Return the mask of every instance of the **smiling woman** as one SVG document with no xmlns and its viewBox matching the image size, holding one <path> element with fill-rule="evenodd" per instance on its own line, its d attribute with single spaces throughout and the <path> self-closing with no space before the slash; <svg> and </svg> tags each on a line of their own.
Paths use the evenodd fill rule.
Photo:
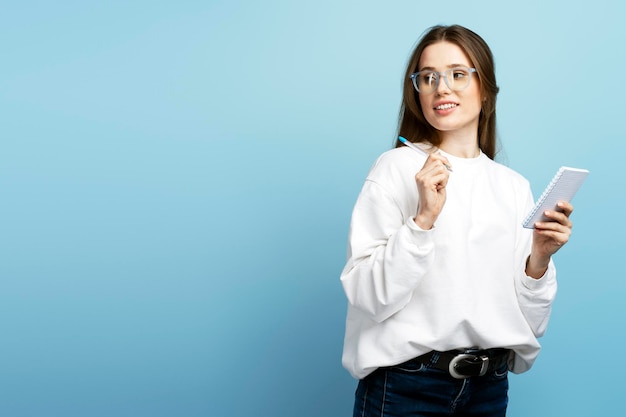
<svg viewBox="0 0 626 417">
<path fill-rule="evenodd" d="M 477 156 L 476 138 L 479 124 L 479 117 L 482 110 L 482 101 L 479 81 L 470 79 L 471 72 L 476 68 L 468 68 L 473 64 L 462 48 L 451 42 L 442 41 L 431 45 L 424 50 L 420 58 L 418 66 L 420 73 L 427 73 L 426 78 L 438 78 L 434 83 L 425 85 L 422 89 L 418 90 L 419 104 L 425 119 L 438 133 L 435 145 L 451 147 L 458 145 L 463 145 L 470 153 L 463 153 L 464 158 Z M 462 135 L 468 143 L 463 144 L 452 142 L 448 143 L 447 136 L 451 132 L 456 136 Z M 445 78 L 445 83 L 438 82 L 440 73 Z M 441 73 L 433 70 L 440 70 L 447 69 Z M 451 76 L 445 74 L 449 72 Z"/>
<path fill-rule="evenodd" d="M 381 155 L 369 173 L 353 210 L 349 236 L 348 257 L 341 279 L 348 301 L 343 366 L 359 380 L 354 407 L 354 416 L 393 416 L 454 415 L 504 417 L 508 402 L 508 372 L 522 373 L 531 368 L 541 348 L 537 340 L 545 332 L 556 290 L 556 273 L 551 257 L 569 238 L 572 226 L 569 216 L 574 208 L 568 203 L 560 203 L 561 212 L 547 212 L 548 221 L 536 223 L 534 231 L 522 229 L 522 219 L 534 203 L 529 183 L 520 174 L 493 161 L 495 146 L 495 104 L 498 91 L 491 51 L 480 36 L 468 29 L 457 25 L 432 27 L 418 44 L 408 64 L 404 84 L 399 134 L 427 148 L 431 153 L 412 152 L 411 146 L 400 146 Z"/>
<path fill-rule="evenodd" d="M 469 126 L 468 138 L 477 135 L 481 151 L 493 160 L 496 152 L 495 128 L 496 124 L 496 99 L 499 89 L 496 82 L 494 60 L 490 49 L 481 37 L 471 31 L 467 33 L 439 27 L 428 33 L 414 51 L 409 61 L 403 85 L 403 97 L 401 109 L 401 120 L 398 133 L 414 142 L 426 141 L 438 147 L 443 139 L 441 131 L 451 129 L 444 126 L 437 127 L 437 123 L 450 122 L 443 116 L 461 104 L 450 100 L 449 94 L 433 94 L 438 90 L 448 89 L 460 96 L 472 95 L 479 101 L 465 102 L 463 112 L 470 115 L 471 122 L 477 122 L 477 127 Z M 480 114 L 480 118 L 472 116 L 477 108 Z M 474 109 L 466 109 L 471 104 Z M 439 82 L 443 76 L 444 83 Z M 396 146 L 402 145 L 397 141 Z"/>
</svg>

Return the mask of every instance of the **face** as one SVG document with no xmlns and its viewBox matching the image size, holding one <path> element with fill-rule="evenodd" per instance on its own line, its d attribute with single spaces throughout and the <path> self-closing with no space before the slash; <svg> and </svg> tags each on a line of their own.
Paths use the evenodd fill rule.
<svg viewBox="0 0 626 417">
<path fill-rule="evenodd" d="M 449 136 L 470 135 L 477 136 L 478 122 L 482 103 L 478 80 L 476 73 L 472 73 L 469 86 L 460 91 L 452 91 L 441 76 L 437 90 L 429 94 L 418 93 L 419 99 L 425 118 L 433 127 L 441 132 L 444 139 Z M 430 45 L 424 49 L 419 61 L 418 72 L 426 69 L 441 72 L 453 67 L 462 66 L 472 68 L 473 64 L 461 48 L 455 44 L 446 41 L 442 41 Z"/>
</svg>

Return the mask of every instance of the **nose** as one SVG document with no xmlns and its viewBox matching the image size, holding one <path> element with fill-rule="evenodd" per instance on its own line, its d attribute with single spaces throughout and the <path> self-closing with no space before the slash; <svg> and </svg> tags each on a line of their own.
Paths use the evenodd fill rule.
<svg viewBox="0 0 626 417">
<path fill-rule="evenodd" d="M 439 74 L 439 82 L 435 91 L 437 95 L 440 95 L 447 94 L 451 93 L 451 90 L 448 85 L 447 79 L 447 75 L 445 74 Z"/>
</svg>

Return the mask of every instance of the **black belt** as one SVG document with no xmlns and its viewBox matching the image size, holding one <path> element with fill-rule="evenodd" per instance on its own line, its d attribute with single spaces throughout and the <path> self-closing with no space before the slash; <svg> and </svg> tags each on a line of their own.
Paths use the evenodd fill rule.
<svg viewBox="0 0 626 417">
<path fill-rule="evenodd" d="M 482 376 L 499 368 L 507 363 L 511 351 L 508 349 L 497 348 L 484 350 L 472 349 L 447 351 L 445 352 L 432 351 L 416 358 L 417 362 L 442 370 L 449 372 L 452 377 L 459 379 L 463 379 L 474 376 Z"/>
</svg>

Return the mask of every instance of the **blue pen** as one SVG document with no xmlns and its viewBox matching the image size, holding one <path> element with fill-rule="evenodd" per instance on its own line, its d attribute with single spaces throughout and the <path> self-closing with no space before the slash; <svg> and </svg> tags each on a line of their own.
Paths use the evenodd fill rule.
<svg viewBox="0 0 626 417">
<path fill-rule="evenodd" d="M 416 145 L 411 142 L 410 142 L 405 138 L 399 135 L 399 139 L 403 144 L 419 153 L 427 157 L 430 155 L 427 152 L 420 148 Z M 450 165 L 444 164 L 444 165 L 448 171 L 452 172 L 452 169 Z"/>
</svg>

